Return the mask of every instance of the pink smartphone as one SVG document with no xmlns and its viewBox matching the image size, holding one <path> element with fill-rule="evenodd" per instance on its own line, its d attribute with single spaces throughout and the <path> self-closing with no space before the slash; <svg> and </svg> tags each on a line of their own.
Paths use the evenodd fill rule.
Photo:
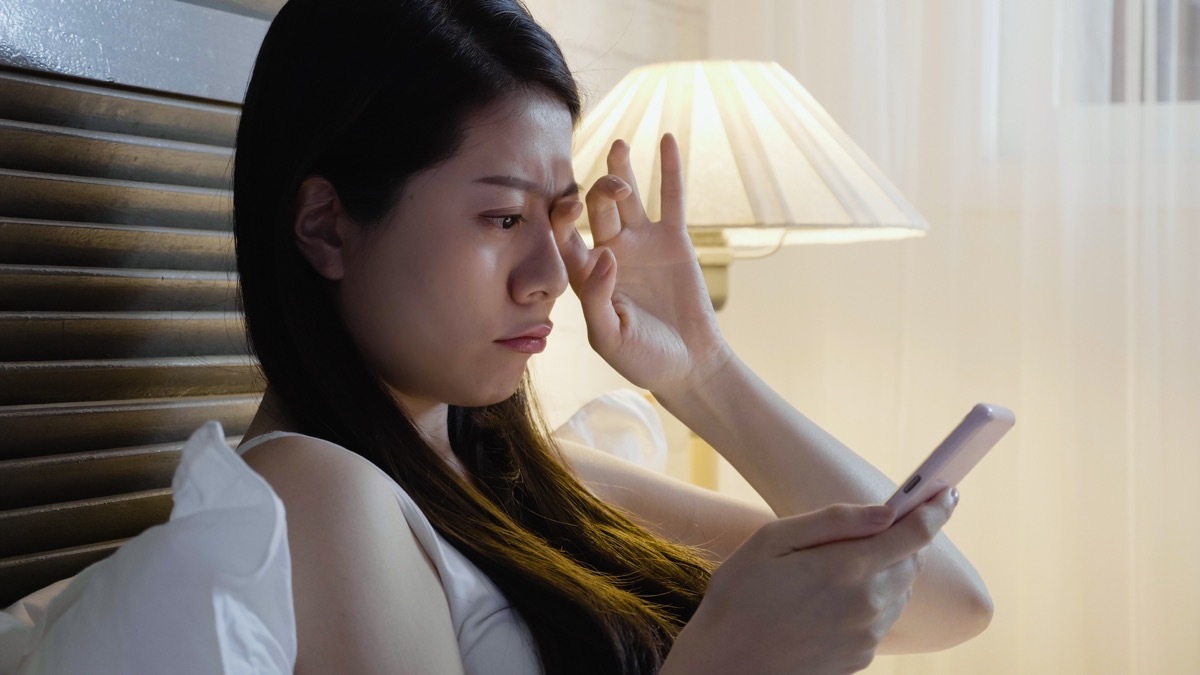
<svg viewBox="0 0 1200 675">
<path fill-rule="evenodd" d="M 1015 423 L 1015 417 L 1012 411 L 1002 406 L 980 403 L 973 407 L 963 420 L 912 474 L 900 484 L 900 488 L 885 503 L 897 510 L 898 520 L 948 486 L 956 486 Z"/>
</svg>

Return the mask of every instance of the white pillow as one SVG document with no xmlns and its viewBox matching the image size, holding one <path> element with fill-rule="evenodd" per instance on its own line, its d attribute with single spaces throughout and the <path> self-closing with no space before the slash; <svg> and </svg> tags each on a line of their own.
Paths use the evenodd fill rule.
<svg viewBox="0 0 1200 675">
<path fill-rule="evenodd" d="M 184 447 L 173 481 L 174 505 L 169 522 L 146 530 L 107 558 L 83 570 L 47 607 L 43 618 L 18 615 L 37 603 L 19 603 L 0 615 L 0 673 L 81 673 L 100 674 L 158 673 L 189 674 L 292 673 L 296 658 L 296 634 L 284 506 L 270 487 L 226 444 L 221 424 L 209 421 L 195 432 Z"/>
<path fill-rule="evenodd" d="M 195 431 L 185 446 L 173 480 L 175 505 L 168 523 L 148 529 L 109 557 L 75 576 L 29 595 L 0 614 L 0 675 L 35 673 L 292 673 L 296 657 L 296 638 L 284 507 L 268 484 L 226 445 L 220 423 L 210 422 Z M 662 423 L 653 407 L 637 391 L 617 390 L 591 400 L 555 432 L 555 436 L 603 449 L 642 466 L 664 470 L 667 448 Z"/>
<path fill-rule="evenodd" d="M 552 433 L 557 438 L 572 441 L 601 450 L 648 468 L 663 472 L 666 468 L 668 449 L 664 427 L 656 410 L 639 392 L 629 389 L 619 389 L 602 394 L 588 402 Z"/>
</svg>

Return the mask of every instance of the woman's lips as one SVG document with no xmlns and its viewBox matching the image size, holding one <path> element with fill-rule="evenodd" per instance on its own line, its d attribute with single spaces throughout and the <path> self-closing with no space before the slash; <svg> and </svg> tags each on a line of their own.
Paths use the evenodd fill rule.
<svg viewBox="0 0 1200 675">
<path fill-rule="evenodd" d="M 496 342 L 514 351 L 529 354 L 536 354 L 545 350 L 546 340 L 552 329 L 552 324 L 544 323 L 533 327 L 521 329 L 515 337 L 498 340 Z"/>
<path fill-rule="evenodd" d="M 496 341 L 497 343 L 517 352 L 529 354 L 534 354 L 541 353 L 546 348 L 546 338 L 539 338 L 528 336 Z"/>
</svg>

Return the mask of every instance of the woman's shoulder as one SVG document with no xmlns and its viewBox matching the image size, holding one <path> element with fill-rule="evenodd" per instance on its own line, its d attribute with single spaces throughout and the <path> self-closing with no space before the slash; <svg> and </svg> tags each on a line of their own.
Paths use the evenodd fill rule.
<svg viewBox="0 0 1200 675">
<path fill-rule="evenodd" d="M 319 552 L 321 561 L 331 561 L 336 557 L 368 557 L 384 542 L 390 550 L 420 548 L 393 491 L 394 483 L 366 459 L 337 445 L 318 438 L 299 435 L 286 435 L 258 443 L 241 454 L 246 463 L 270 485 L 284 504 L 293 551 L 297 542 L 310 539 L 327 543 Z"/>
<path fill-rule="evenodd" d="M 353 487 L 368 488 L 376 484 L 390 487 L 391 480 L 367 460 L 359 455 L 341 446 L 319 438 L 298 434 L 288 433 L 284 436 L 268 433 L 251 440 L 252 447 L 240 451 L 244 461 L 275 487 L 274 481 L 304 485 L 318 482 L 330 487 L 330 480 L 336 483 L 349 482 Z"/>
<path fill-rule="evenodd" d="M 293 593 L 298 623 L 300 653 L 297 672 L 331 672 L 338 670 L 381 672 L 461 672 L 461 660 L 446 598 L 436 570 L 411 529 L 400 506 L 389 478 L 365 459 L 326 440 L 290 434 L 263 442 L 245 451 L 244 460 L 269 483 L 285 505 L 293 571 Z"/>
</svg>

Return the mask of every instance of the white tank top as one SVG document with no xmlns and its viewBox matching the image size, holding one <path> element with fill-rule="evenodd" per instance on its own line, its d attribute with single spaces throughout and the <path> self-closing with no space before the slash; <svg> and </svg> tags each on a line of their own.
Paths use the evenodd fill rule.
<svg viewBox="0 0 1200 675">
<path fill-rule="evenodd" d="M 446 596 L 466 675 L 534 675 L 542 672 L 532 637 L 524 621 L 491 580 L 439 534 L 409 495 L 385 472 L 374 467 L 390 484 L 405 518 L 420 545 L 436 567 Z M 242 443 L 237 450 L 239 455 L 264 442 L 286 436 L 303 436 L 292 432 L 277 431 L 262 435 Z M 331 443 L 345 452 L 351 451 Z"/>
</svg>

